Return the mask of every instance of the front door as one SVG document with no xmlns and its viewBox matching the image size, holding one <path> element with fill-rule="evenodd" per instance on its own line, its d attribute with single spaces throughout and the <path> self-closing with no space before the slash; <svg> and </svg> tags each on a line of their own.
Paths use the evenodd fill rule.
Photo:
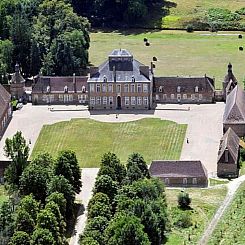
<svg viewBox="0 0 245 245">
<path fill-rule="evenodd" d="M 117 99 L 117 109 L 121 109 L 121 96 L 118 96 Z"/>
</svg>

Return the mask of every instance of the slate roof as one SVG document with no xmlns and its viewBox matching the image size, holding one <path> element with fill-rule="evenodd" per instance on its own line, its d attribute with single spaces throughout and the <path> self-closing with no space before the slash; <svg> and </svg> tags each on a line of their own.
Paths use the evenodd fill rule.
<svg viewBox="0 0 245 245">
<path fill-rule="evenodd" d="M 227 96 L 225 109 L 223 117 L 223 122 L 224 124 L 241 123 L 241 124 L 245 123 L 245 93 L 243 89 L 238 85 L 230 92 L 231 93 Z"/>
<path fill-rule="evenodd" d="M 115 67 L 116 79 L 116 81 L 124 82 L 128 82 L 132 81 L 132 77 L 134 77 L 137 83 L 138 82 L 150 82 L 150 79 L 140 73 L 140 66 L 146 66 L 135 59 L 133 57 L 127 50 L 113 50 L 111 54 L 105 62 L 99 66 L 99 72 L 98 72 L 92 76 L 91 77 L 88 81 L 89 82 L 98 82 L 102 81 L 105 76 L 109 82 L 113 82 L 114 80 L 114 74 L 113 67 Z"/>
<path fill-rule="evenodd" d="M 9 104 L 11 100 L 11 96 L 9 92 L 7 92 L 7 91 L 0 83 L 0 117 L 2 117 L 5 111 L 9 106 Z"/>
<path fill-rule="evenodd" d="M 163 93 L 169 93 L 173 92 L 176 93 L 176 90 L 179 85 L 180 87 L 180 92 L 192 93 L 195 91 L 195 87 L 198 86 L 198 91 L 201 92 L 213 91 L 215 90 L 214 85 L 215 87 L 214 80 L 206 76 L 202 76 L 204 77 L 155 77 L 154 80 L 154 84 L 155 88 L 161 86 L 163 86 Z"/>
<path fill-rule="evenodd" d="M 234 131 L 230 128 L 229 128 L 223 136 L 220 142 L 220 144 L 218 154 L 218 162 L 224 153 L 226 149 L 228 150 L 233 159 L 235 164 L 237 164 L 239 149 L 240 138 L 238 137 Z"/>
<path fill-rule="evenodd" d="M 73 76 L 61 77 L 41 76 L 37 79 L 37 83 L 33 86 L 32 92 L 35 93 L 46 93 L 48 86 L 51 93 L 57 93 L 64 92 L 64 89 L 66 85 L 68 89 L 68 93 L 70 92 L 74 92 L 74 89 Z M 77 92 L 82 92 L 83 85 L 85 88 L 87 92 L 87 86 L 87 81 L 88 77 L 86 76 L 76 76 L 75 79 L 76 88 Z"/>
<path fill-rule="evenodd" d="M 155 177 L 181 177 L 179 178 L 188 177 L 207 177 L 207 172 L 205 168 L 202 164 L 201 161 L 176 161 L 164 160 L 166 161 L 160 160 L 155 160 L 154 162 L 153 160 L 149 169 L 151 175 Z"/>
<path fill-rule="evenodd" d="M 24 83 L 25 81 L 25 80 L 22 76 L 20 72 L 20 69 L 19 64 L 16 64 L 15 67 L 15 72 L 12 76 L 11 79 L 11 83 Z"/>
</svg>

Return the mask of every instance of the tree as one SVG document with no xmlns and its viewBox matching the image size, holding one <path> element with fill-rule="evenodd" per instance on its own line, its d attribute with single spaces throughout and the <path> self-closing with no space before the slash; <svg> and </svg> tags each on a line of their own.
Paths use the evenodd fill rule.
<svg viewBox="0 0 245 245">
<path fill-rule="evenodd" d="M 117 182 L 113 181 L 111 177 L 106 175 L 103 175 L 96 178 L 96 180 L 95 185 L 93 191 L 94 194 L 101 192 L 107 194 L 107 195 L 111 201 L 115 198 L 114 197 L 117 193 L 118 185 L 117 187 Z"/>
<path fill-rule="evenodd" d="M 6 168 L 5 177 L 6 183 L 11 186 L 11 189 L 18 188 L 19 186 L 19 180 L 21 175 L 28 163 L 27 158 L 28 160 L 29 154 L 29 148 L 26 143 L 26 141 L 19 130 L 18 132 L 14 135 L 12 139 L 8 138 L 7 138 L 5 142 L 4 151 L 6 156 L 11 159 L 11 163 L 7 169 Z"/>
<path fill-rule="evenodd" d="M 20 193 L 23 195 L 27 195 L 32 193 L 34 197 L 44 203 L 45 199 L 47 195 L 47 185 L 50 179 L 50 174 L 51 176 L 50 170 L 46 168 L 39 165 L 33 164 L 31 163 L 23 172 L 20 179 Z"/>
<path fill-rule="evenodd" d="M 101 244 L 97 242 L 94 238 L 90 237 L 85 237 L 80 240 L 80 245 L 99 245 Z"/>
<path fill-rule="evenodd" d="M 111 221 L 105 232 L 105 237 L 108 245 L 115 245 L 113 244 L 122 245 L 142 244 L 146 245 L 151 244 L 148 238 L 146 233 L 143 231 L 144 227 L 140 222 L 140 221 L 141 220 L 133 215 L 118 213 Z"/>
<path fill-rule="evenodd" d="M 50 194 L 46 199 L 46 203 L 53 202 L 57 204 L 61 213 L 62 216 L 65 217 L 66 211 L 66 204 L 67 202 L 65 198 L 64 199 L 64 194 L 62 193 L 56 192 L 54 192 Z"/>
<path fill-rule="evenodd" d="M 33 232 L 35 225 L 34 221 L 31 216 L 27 211 L 21 209 L 19 210 L 18 210 L 15 216 L 15 220 L 14 224 L 15 228 L 15 231 L 23 231 L 30 235 Z"/>
<path fill-rule="evenodd" d="M 40 165 L 41 166 L 47 168 L 52 168 L 54 164 L 54 160 L 50 154 L 48 153 L 40 153 L 42 154 L 38 154 L 34 159 L 33 161 L 32 159 L 32 164 Z"/>
<path fill-rule="evenodd" d="M 92 219 L 96 217 L 100 217 L 99 216 L 107 218 L 109 220 L 111 217 L 111 207 L 110 205 L 108 206 L 100 202 L 95 202 L 95 203 L 90 205 L 90 207 L 88 211 L 88 219 Z"/>
<path fill-rule="evenodd" d="M 189 194 L 183 191 L 181 191 L 178 196 L 178 204 L 180 208 L 184 209 L 188 209 L 191 202 L 191 197 L 190 199 Z"/>
<path fill-rule="evenodd" d="M 120 161 L 118 157 L 114 153 L 108 152 L 103 155 L 101 161 L 101 166 L 99 171 L 98 176 L 105 175 L 106 175 L 110 176 L 113 180 L 118 182 L 120 185 L 124 179 L 126 175 L 126 169 L 124 165 L 120 163 Z"/>
<path fill-rule="evenodd" d="M 36 228 L 36 229 L 33 233 L 32 237 L 31 238 L 31 245 L 56 245 L 55 239 L 54 238 L 51 232 L 47 229 L 40 228 Z"/>
<path fill-rule="evenodd" d="M 78 193 L 79 193 L 82 186 L 81 177 L 81 170 L 78 163 L 75 152 L 66 150 L 68 151 L 62 151 L 60 152 L 56 161 L 54 165 L 54 174 L 58 176 L 59 175 L 61 175 L 65 177 L 73 187 L 75 192 Z"/>
<path fill-rule="evenodd" d="M 30 235 L 25 232 L 21 231 L 16 231 L 12 237 L 10 241 L 9 245 L 30 245 Z"/>
</svg>

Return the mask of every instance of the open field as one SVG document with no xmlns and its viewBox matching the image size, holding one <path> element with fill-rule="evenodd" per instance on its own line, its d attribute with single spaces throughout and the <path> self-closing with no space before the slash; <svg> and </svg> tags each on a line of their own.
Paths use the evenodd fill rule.
<svg viewBox="0 0 245 245">
<path fill-rule="evenodd" d="M 7 194 L 4 188 L 4 185 L 0 185 L 0 207 L 1 205 L 4 201 L 8 199 Z"/>
<path fill-rule="evenodd" d="M 35 157 L 38 153 L 47 151 L 54 156 L 56 156 L 57 152 L 64 149 L 70 149 L 76 152 L 79 163 L 81 167 L 98 167 L 100 162 L 101 156 L 106 152 L 111 151 L 117 154 L 123 163 L 125 163 L 129 154 L 133 152 L 138 152 L 142 154 L 147 162 L 148 163 L 154 159 L 179 159 L 181 153 L 183 142 L 185 136 L 187 125 L 179 124 L 169 121 L 165 121 L 158 119 L 149 118 L 131 122 L 119 123 L 104 123 L 88 119 L 76 119 L 66 122 L 62 122 L 51 125 L 45 125 L 42 129 L 33 150 L 31 158 Z"/>
<path fill-rule="evenodd" d="M 224 199 L 226 195 L 227 191 L 226 187 L 220 187 L 216 187 L 211 189 L 186 189 L 186 193 L 187 191 L 192 200 L 191 205 L 192 210 L 186 210 L 184 211 L 178 208 L 177 197 L 180 191 L 175 189 L 167 189 L 166 194 L 169 211 L 171 226 L 171 231 L 169 234 L 169 238 L 166 244 L 169 245 L 192 244 L 196 244 L 204 231 L 205 227 L 211 219 L 217 209 Z M 187 212 L 191 216 L 192 225 L 188 228 L 179 228 L 174 224 L 178 219 L 182 215 Z"/>
<path fill-rule="evenodd" d="M 245 214 L 245 183 L 243 183 L 239 188 L 234 199 L 231 204 L 227 211 L 224 215 L 222 219 L 218 224 L 208 244 L 212 245 L 223 244 L 245 244 L 245 228 L 244 224 Z"/>
<path fill-rule="evenodd" d="M 163 76 L 204 76 L 204 74 L 216 78 L 216 87 L 221 88 L 221 83 L 224 77 L 227 73 L 227 66 L 230 61 L 233 65 L 233 71 L 240 83 L 245 77 L 245 52 L 238 51 L 238 47 L 245 44 L 244 39 L 238 39 L 237 35 L 219 35 L 206 32 L 201 32 L 187 33 L 184 31 L 161 31 L 140 33 L 140 30 L 125 31 L 113 32 L 108 31 L 91 33 L 90 61 L 93 65 L 97 66 L 104 62 L 110 52 L 116 48 L 124 48 L 129 50 L 137 60 L 149 66 L 153 56 L 157 57 L 155 74 Z M 151 44 L 150 48 L 145 46 L 143 40 L 144 36 L 148 38 Z"/>
<path fill-rule="evenodd" d="M 163 19 L 162 23 L 162 27 L 167 28 L 185 28 L 187 22 L 197 18 L 204 17 L 206 12 L 211 8 L 217 8 L 228 9 L 234 12 L 235 11 L 240 9 L 245 6 L 244 1 L 245 0 L 173 0 L 167 2 L 170 7 L 169 10 L 169 14 L 165 17 Z M 241 21 L 245 23 L 245 20 Z"/>
</svg>

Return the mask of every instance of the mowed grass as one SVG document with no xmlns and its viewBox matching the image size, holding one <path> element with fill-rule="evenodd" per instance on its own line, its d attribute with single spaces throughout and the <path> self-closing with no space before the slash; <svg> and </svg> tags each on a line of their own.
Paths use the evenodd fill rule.
<svg viewBox="0 0 245 245">
<path fill-rule="evenodd" d="M 227 187 L 221 187 L 217 186 L 217 187 L 210 189 L 186 189 L 186 193 L 187 191 L 192 200 L 191 205 L 191 210 L 187 210 L 183 211 L 178 208 L 177 197 L 181 190 L 171 189 L 166 189 L 166 193 L 168 208 L 168 212 L 170 216 L 171 228 L 168 238 L 167 245 L 174 245 L 187 244 L 191 245 L 193 244 L 197 244 L 210 220 L 220 205 L 223 201 L 226 195 L 227 191 Z M 192 224 L 189 228 L 179 228 L 173 223 L 177 220 L 177 216 L 182 214 L 187 211 L 191 218 Z"/>
<path fill-rule="evenodd" d="M 103 154 L 110 151 L 116 153 L 122 162 L 125 163 L 128 157 L 128 155 L 134 152 L 138 152 L 142 154 L 147 163 L 149 163 L 153 160 L 166 159 L 179 159 L 186 131 L 187 125 L 177 123 L 169 121 L 165 121 L 158 119 L 148 118 L 132 122 L 114 123 L 104 123 L 89 119 L 76 119 L 66 122 L 62 122 L 51 125 L 45 125 L 42 129 L 33 150 L 31 157 L 32 159 L 39 153 L 44 152 L 48 152 L 55 157 L 59 151 L 69 149 L 76 152 L 79 163 L 81 167 L 99 167 L 100 161 Z"/>
<path fill-rule="evenodd" d="M 208 243 L 208 244 L 213 245 L 222 244 L 226 245 L 227 244 L 245 244 L 245 228 L 244 224 L 245 216 L 245 183 L 243 183 L 239 188 L 235 196 L 235 197 L 227 211 L 222 217 L 221 221 L 218 224 L 211 238 Z"/>
<path fill-rule="evenodd" d="M 99 31 L 91 33 L 91 46 L 89 51 L 90 61 L 93 65 L 98 66 L 108 58 L 108 54 L 115 48 L 121 48 L 128 49 L 134 56 L 138 60 L 148 66 L 155 55 L 158 59 L 156 63 L 155 75 L 160 76 L 202 76 L 207 75 L 216 79 L 216 88 L 221 88 L 224 77 L 227 73 L 227 66 L 230 61 L 233 65 L 233 71 L 238 80 L 242 82 L 245 77 L 245 51 L 243 52 L 238 50 L 239 46 L 245 45 L 244 39 L 238 39 L 238 33 L 233 32 L 234 36 L 228 35 L 222 36 L 206 32 L 200 32 L 188 33 L 184 31 L 166 31 L 148 32 L 140 33 L 140 30 L 120 31 L 112 32 L 108 30 L 104 30 L 103 32 Z M 146 47 L 143 42 L 144 36 L 148 38 L 152 46 Z"/>
<path fill-rule="evenodd" d="M 0 207 L 2 203 L 8 199 L 7 193 L 5 189 L 4 190 L 4 185 L 1 185 L 0 183 Z"/>
<path fill-rule="evenodd" d="M 165 17 L 163 18 L 162 23 L 162 27 L 165 28 L 184 28 L 186 27 L 186 23 L 193 20 L 197 18 L 204 17 L 207 11 L 211 8 L 217 8 L 228 9 L 234 12 L 235 11 L 240 9 L 245 6 L 245 4 L 244 0 L 174 0 L 170 1 L 167 2 L 169 2 L 168 6 L 176 6 L 174 7 L 170 7 L 169 10 L 169 14 Z M 244 19 L 240 21 L 245 24 L 245 19 Z"/>
</svg>

